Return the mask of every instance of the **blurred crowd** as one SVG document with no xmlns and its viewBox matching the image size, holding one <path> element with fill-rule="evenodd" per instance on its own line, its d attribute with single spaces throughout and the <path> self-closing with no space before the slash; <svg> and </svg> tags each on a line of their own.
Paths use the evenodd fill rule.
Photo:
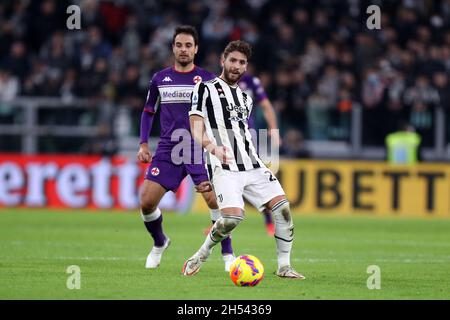
<svg viewBox="0 0 450 320">
<path fill-rule="evenodd" d="M 450 108 L 450 0 L 386 0 L 382 1 L 346 0 L 230 0 L 226 1 L 206 0 L 156 0 L 116 1 L 84 0 L 79 1 L 57 0 L 2 0 L 0 4 L 0 100 L 7 100 L 19 96 L 53 96 L 69 99 L 76 97 L 103 99 L 128 107 L 137 133 L 140 113 L 145 100 L 149 81 L 154 72 L 172 64 L 171 43 L 174 28 L 179 24 L 195 25 L 200 35 L 200 45 L 196 64 L 213 72 L 219 72 L 219 55 L 228 41 L 242 38 L 252 44 L 254 49 L 251 72 L 259 76 L 276 110 L 282 134 L 316 140 L 348 140 L 350 136 L 350 114 L 356 104 L 362 105 L 363 113 L 363 143 L 367 145 L 383 145 L 387 133 L 397 130 L 400 123 L 409 122 L 421 133 L 425 145 L 433 145 L 434 110 Z M 68 30 L 66 26 L 67 8 L 71 3 L 81 7 L 81 30 Z M 381 7 L 381 29 L 368 30 L 366 9 L 371 3 Z"/>
</svg>

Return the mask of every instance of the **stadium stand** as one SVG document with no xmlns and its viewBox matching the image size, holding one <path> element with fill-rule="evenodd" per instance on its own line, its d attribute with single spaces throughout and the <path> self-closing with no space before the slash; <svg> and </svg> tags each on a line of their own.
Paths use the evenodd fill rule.
<svg viewBox="0 0 450 320">
<path fill-rule="evenodd" d="M 196 64 L 217 73 L 217 55 L 228 41 L 242 38 L 254 46 L 253 71 L 260 77 L 277 112 L 282 136 L 292 135 L 293 130 L 298 130 L 310 157 L 383 158 L 385 135 L 397 130 L 400 123 L 409 122 L 423 138 L 424 160 L 450 160 L 450 121 L 447 115 L 450 107 L 450 1 L 416 1 L 314 0 L 294 1 L 282 0 L 210 1 L 206 0 L 134 1 L 67 0 L 17 1 L 9 0 L 0 2 L 0 148 L 3 152 L 18 149 L 26 151 L 52 151 L 52 143 L 37 143 L 23 136 L 20 128 L 10 131 L 13 126 L 26 123 L 27 106 L 33 105 L 37 126 L 47 126 L 53 123 L 77 126 L 101 122 L 101 141 L 108 141 L 108 152 L 135 152 L 140 115 L 152 73 L 170 64 L 170 43 L 174 27 L 180 23 L 195 25 L 200 34 L 200 48 Z M 66 8 L 72 4 L 81 6 L 81 30 L 67 30 L 66 25 Z M 379 4 L 382 13 L 381 29 L 369 30 L 366 25 L 368 15 L 365 10 L 369 4 Z M 55 103 L 63 109 L 69 104 L 78 104 L 87 100 L 88 111 L 72 117 L 65 112 L 56 112 Z M 104 152 L 98 147 L 74 143 L 71 152 Z M 52 107 L 31 103 L 35 97 L 53 98 Z M 65 119 L 72 119 L 76 123 L 64 123 Z"/>
</svg>

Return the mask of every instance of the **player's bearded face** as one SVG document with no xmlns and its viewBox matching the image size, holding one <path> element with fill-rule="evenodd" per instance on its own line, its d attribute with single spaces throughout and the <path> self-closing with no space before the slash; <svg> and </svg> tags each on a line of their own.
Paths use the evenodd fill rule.
<svg viewBox="0 0 450 320">
<path fill-rule="evenodd" d="M 193 62 L 196 52 L 197 54 L 198 47 L 195 43 L 194 39 L 191 35 L 187 34 L 178 34 L 175 39 L 173 46 L 173 51 L 176 62 L 183 66 L 185 66 Z"/>
<path fill-rule="evenodd" d="M 247 57 L 243 54 L 239 52 L 230 52 L 227 58 L 223 60 L 222 64 L 223 68 L 223 74 L 226 81 L 231 84 L 237 83 L 242 76 L 245 72 L 247 67 Z"/>
</svg>

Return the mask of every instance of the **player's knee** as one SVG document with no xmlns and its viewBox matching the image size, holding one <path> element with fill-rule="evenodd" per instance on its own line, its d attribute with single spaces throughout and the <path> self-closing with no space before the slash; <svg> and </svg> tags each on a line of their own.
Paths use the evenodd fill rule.
<svg viewBox="0 0 450 320">
<path fill-rule="evenodd" d="M 224 217 L 223 217 L 217 221 L 217 227 L 220 232 L 221 233 L 225 235 L 231 233 L 231 231 L 235 229 L 237 226 L 242 220 L 242 218 L 238 217 L 232 217 L 226 216 Z"/>
<path fill-rule="evenodd" d="M 292 220 L 289 203 L 287 199 L 283 199 L 274 205 L 271 210 L 272 210 L 273 216 L 282 218 L 286 223 L 292 223 Z"/>
<path fill-rule="evenodd" d="M 158 205 L 152 198 L 148 193 L 142 193 L 140 196 L 140 205 L 142 213 L 148 215 L 146 214 L 150 214 L 156 210 Z"/>
<path fill-rule="evenodd" d="M 155 195 L 156 194 L 155 192 L 151 192 L 151 190 L 146 190 L 144 189 L 140 195 L 139 198 L 139 203 L 144 214 L 154 212 L 158 206 L 159 200 Z"/>
</svg>

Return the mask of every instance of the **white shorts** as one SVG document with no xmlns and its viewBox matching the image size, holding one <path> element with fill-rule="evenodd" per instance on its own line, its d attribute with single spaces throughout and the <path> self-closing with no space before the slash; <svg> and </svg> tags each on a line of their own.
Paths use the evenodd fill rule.
<svg viewBox="0 0 450 320">
<path fill-rule="evenodd" d="M 216 197 L 219 209 L 234 207 L 238 207 L 244 210 L 244 198 L 256 208 L 260 211 L 264 211 L 264 205 L 277 196 L 286 195 L 278 180 L 268 168 L 259 168 L 246 171 L 233 171 L 225 170 L 218 166 L 214 168 L 211 180 Z"/>
</svg>

